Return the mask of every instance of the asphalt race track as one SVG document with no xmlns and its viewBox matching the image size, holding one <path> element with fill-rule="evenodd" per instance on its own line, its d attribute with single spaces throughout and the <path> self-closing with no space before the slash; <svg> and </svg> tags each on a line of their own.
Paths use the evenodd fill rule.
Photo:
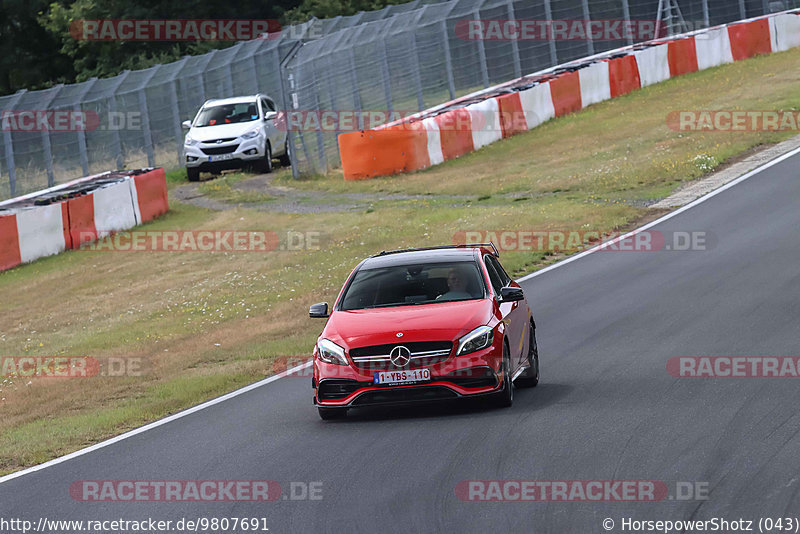
<svg viewBox="0 0 800 534">
<path fill-rule="evenodd" d="M 518 390 L 512 409 L 488 409 L 472 403 L 441 406 L 352 411 L 344 421 L 322 422 L 311 403 L 310 379 L 287 377 L 175 421 L 57 465 L 0 484 L 0 515 L 31 519 L 170 519 L 209 517 L 265 517 L 271 533 L 338 532 L 470 532 L 579 533 L 604 532 L 602 520 L 612 518 L 619 533 L 623 517 L 640 520 L 727 519 L 796 516 L 800 510 L 800 443 L 799 380 L 788 378 L 675 378 L 666 371 L 667 360 L 680 356 L 800 356 L 800 155 L 796 155 L 653 227 L 668 237 L 675 231 L 706 232 L 707 250 L 643 252 L 596 252 L 523 282 L 537 321 L 543 382 L 536 389 Z M 287 495 L 290 482 L 322 482 L 322 500 L 279 500 L 267 503 L 83 503 L 70 498 L 69 485 L 78 480 L 220 480 L 279 480 Z M 659 502 L 462 502 L 454 491 L 460 480 L 663 480 L 676 498 L 676 482 L 708 484 L 707 500 L 669 498 Z"/>
</svg>

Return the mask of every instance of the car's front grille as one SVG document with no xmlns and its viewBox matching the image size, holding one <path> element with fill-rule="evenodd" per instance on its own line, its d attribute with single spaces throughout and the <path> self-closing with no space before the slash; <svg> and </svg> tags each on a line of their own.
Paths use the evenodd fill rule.
<svg viewBox="0 0 800 534">
<path fill-rule="evenodd" d="M 446 361 L 449 357 L 454 344 L 450 341 L 433 341 L 431 342 L 418 342 L 376 345 L 351 349 L 349 353 L 354 365 L 360 369 L 374 371 L 401 368 L 417 368 L 429 366 Z M 410 359 L 408 364 L 404 366 L 397 366 L 391 362 L 390 353 L 397 347 L 405 347 L 410 353 Z"/>
<path fill-rule="evenodd" d="M 203 153 L 207 155 L 218 155 L 232 153 L 237 149 L 239 145 L 230 145 L 232 146 L 218 147 L 214 147 L 202 148 Z"/>
<path fill-rule="evenodd" d="M 229 142 L 233 141 L 237 138 L 236 137 L 232 138 L 228 138 L 214 139 L 206 141 L 202 141 L 203 144 L 211 144 Z"/>
<path fill-rule="evenodd" d="M 352 402 L 352 406 L 365 406 L 375 404 L 388 404 L 412 402 L 444 400 L 457 398 L 458 394 L 446 387 L 440 386 L 424 386 L 422 387 L 411 387 L 368 391 L 360 395 Z"/>
</svg>

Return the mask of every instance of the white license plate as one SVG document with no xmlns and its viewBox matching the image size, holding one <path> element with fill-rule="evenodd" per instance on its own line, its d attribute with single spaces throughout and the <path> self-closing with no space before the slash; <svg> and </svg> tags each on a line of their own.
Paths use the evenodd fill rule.
<svg viewBox="0 0 800 534">
<path fill-rule="evenodd" d="M 430 369 L 416 369 L 412 370 L 386 371 L 374 372 L 374 383 L 377 385 L 386 385 L 409 384 L 427 381 L 431 380 Z"/>
<path fill-rule="evenodd" d="M 209 156 L 208 159 L 209 162 L 214 161 L 220 161 L 233 159 L 233 154 L 223 154 L 221 155 Z"/>
</svg>

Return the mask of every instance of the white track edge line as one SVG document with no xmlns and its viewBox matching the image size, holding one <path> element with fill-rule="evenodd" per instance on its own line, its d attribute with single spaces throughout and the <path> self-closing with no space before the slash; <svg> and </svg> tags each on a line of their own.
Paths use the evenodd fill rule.
<svg viewBox="0 0 800 534">
<path fill-rule="evenodd" d="M 570 263 L 607 247 L 611 243 L 617 242 L 652 227 L 676 216 L 693 207 L 706 201 L 720 193 L 749 178 L 800 153 L 800 146 L 758 167 L 679 208 L 645 225 L 630 231 L 610 241 L 603 243 L 583 252 L 570 256 L 551 265 L 522 277 L 516 281 L 521 283 L 559 267 Z"/>
<path fill-rule="evenodd" d="M 0 484 L 7 482 L 14 479 L 61 463 L 108 446 L 174 421 L 215 405 L 263 386 L 308 367 L 313 362 L 309 361 L 285 371 L 203 403 L 124 433 L 120 435 L 38 465 L 0 477 Z"/>
<path fill-rule="evenodd" d="M 127 432 L 115 437 L 88 447 L 38 465 L 0 477 L 0 484 L 92 452 L 153 429 L 261 387 L 307 367 L 311 365 L 310 361 L 283 372 L 193 407 Z M 618 241 L 649 228 L 673 217 L 715 196 L 725 190 L 751 177 L 800 153 L 799 147 L 774 159 L 680 208 L 665 215 L 645 225 L 616 238 L 611 241 Z M 607 242 L 580 253 L 569 257 L 547 267 L 520 278 L 516 282 L 523 282 L 559 267 L 565 265 L 608 246 Z"/>
</svg>

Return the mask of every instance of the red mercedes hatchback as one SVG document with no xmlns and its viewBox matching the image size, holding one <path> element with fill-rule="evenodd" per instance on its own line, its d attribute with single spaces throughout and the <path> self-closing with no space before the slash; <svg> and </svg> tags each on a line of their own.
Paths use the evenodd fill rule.
<svg viewBox="0 0 800 534">
<path fill-rule="evenodd" d="M 345 416 L 349 408 L 485 396 L 500 406 L 511 406 L 515 384 L 528 387 L 538 385 L 539 364 L 533 317 L 521 287 L 509 277 L 499 262 L 496 248 L 491 243 L 382 252 L 361 262 L 350 275 L 331 311 L 327 302 L 310 306 L 310 317 L 329 318 L 314 348 L 313 373 L 314 401 L 323 420 Z"/>
</svg>

